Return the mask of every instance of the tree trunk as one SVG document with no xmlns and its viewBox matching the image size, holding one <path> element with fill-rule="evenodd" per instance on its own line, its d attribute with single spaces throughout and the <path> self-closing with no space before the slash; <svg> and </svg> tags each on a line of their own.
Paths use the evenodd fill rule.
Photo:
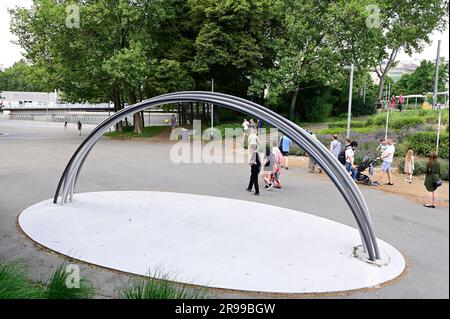
<svg viewBox="0 0 450 319">
<path fill-rule="evenodd" d="M 117 87 L 114 87 L 113 91 L 113 95 L 114 111 L 116 112 L 122 109 L 121 99 L 120 98 L 120 94 Z M 118 132 L 122 132 L 123 130 L 122 121 L 120 121 L 116 124 L 115 125 L 115 130 Z"/>
<path fill-rule="evenodd" d="M 143 133 L 143 123 L 142 119 L 141 112 L 138 112 L 133 115 L 134 129 L 134 133 L 141 134 Z M 128 96 L 130 105 L 136 104 L 137 100 L 136 93 L 134 89 L 129 89 Z"/>
<path fill-rule="evenodd" d="M 377 71 L 377 74 L 380 80 L 377 97 L 377 99 L 382 99 L 383 92 L 384 88 L 384 84 L 385 78 L 390 69 L 395 61 L 396 57 L 397 54 L 399 49 L 397 48 L 393 48 L 389 57 L 388 61 L 384 70 Z"/>
<path fill-rule="evenodd" d="M 205 122 L 206 121 L 205 108 L 205 104 L 203 103 L 201 103 L 202 111 L 201 118 L 202 122 Z"/>
<path fill-rule="evenodd" d="M 296 103 L 299 91 L 299 89 L 297 86 L 292 96 L 289 111 L 289 119 L 293 122 L 295 117 Z"/>
<path fill-rule="evenodd" d="M 377 100 L 382 100 L 382 97 L 384 89 L 384 78 L 385 80 L 384 73 L 380 78 L 378 90 L 377 96 Z"/>
</svg>

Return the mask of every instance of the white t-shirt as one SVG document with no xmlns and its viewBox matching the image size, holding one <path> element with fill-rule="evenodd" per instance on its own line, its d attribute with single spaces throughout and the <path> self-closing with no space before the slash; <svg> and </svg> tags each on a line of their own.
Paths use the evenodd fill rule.
<svg viewBox="0 0 450 319">
<path fill-rule="evenodd" d="M 249 122 L 247 121 L 246 121 L 242 123 L 243 129 L 244 130 L 248 130 L 249 126 Z"/>
<path fill-rule="evenodd" d="M 353 151 L 352 147 L 348 147 L 345 151 L 346 162 L 349 163 L 353 165 L 354 159 L 354 149 Z"/>
<path fill-rule="evenodd" d="M 395 146 L 393 145 L 387 145 L 387 146 L 382 155 L 383 157 L 383 161 L 389 162 L 392 163 L 393 161 L 395 150 Z M 389 152 L 389 156 L 385 157 L 384 156 L 388 154 Z"/>
<path fill-rule="evenodd" d="M 257 135 L 253 133 L 254 134 L 250 134 L 250 136 L 248 138 L 248 144 L 251 145 L 253 144 L 254 145 L 258 144 L 257 143 L 257 139 L 258 139 Z"/>
</svg>

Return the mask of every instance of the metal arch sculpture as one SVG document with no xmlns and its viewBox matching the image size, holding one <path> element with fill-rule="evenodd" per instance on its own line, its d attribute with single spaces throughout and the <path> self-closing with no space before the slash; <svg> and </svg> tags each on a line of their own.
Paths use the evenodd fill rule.
<svg viewBox="0 0 450 319">
<path fill-rule="evenodd" d="M 307 132 L 299 126 L 276 113 L 258 104 L 233 96 L 220 93 L 197 91 L 188 91 L 166 94 L 152 98 L 133 105 L 119 111 L 99 124 L 87 137 L 81 144 L 70 159 L 60 179 L 52 202 L 57 205 L 59 197 L 61 205 L 72 199 L 76 182 L 82 166 L 90 151 L 103 134 L 112 126 L 127 117 L 142 110 L 160 105 L 183 102 L 198 102 L 211 103 L 245 113 L 260 119 L 279 130 L 299 145 L 318 163 L 327 174 L 341 193 L 351 210 L 359 230 L 363 246 L 371 261 L 381 259 L 369 212 L 366 202 L 359 189 L 341 164 L 320 142 L 316 140 Z"/>
</svg>

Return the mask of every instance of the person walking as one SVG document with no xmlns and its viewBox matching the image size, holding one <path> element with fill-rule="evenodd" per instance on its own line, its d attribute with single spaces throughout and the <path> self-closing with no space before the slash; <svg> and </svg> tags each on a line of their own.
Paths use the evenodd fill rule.
<svg viewBox="0 0 450 319">
<path fill-rule="evenodd" d="M 316 169 L 317 162 L 308 154 L 308 160 L 309 158 L 308 164 L 310 174 L 311 173 L 315 173 Z M 314 132 L 309 130 L 306 131 L 313 137 L 313 138 L 317 140 L 317 138 Z M 320 174 L 322 173 L 322 169 L 319 165 L 318 169 Z"/>
<path fill-rule="evenodd" d="M 275 156 L 272 152 L 269 145 L 267 145 L 266 148 L 265 156 L 264 158 L 265 162 L 263 170 L 263 179 L 265 184 L 265 188 L 270 190 L 273 186 L 273 184 L 271 180 L 271 177 L 274 171 L 275 162 L 276 162 Z"/>
<path fill-rule="evenodd" d="M 79 136 L 81 136 L 82 124 L 80 120 L 78 120 L 77 125 L 78 130 L 79 134 Z"/>
<path fill-rule="evenodd" d="M 392 95 L 391 99 L 390 100 L 390 106 L 393 111 L 395 108 L 396 103 L 396 99 L 395 95 Z"/>
<path fill-rule="evenodd" d="M 251 192 L 254 186 L 255 190 L 255 195 L 259 195 L 259 191 L 258 176 L 260 172 L 261 168 L 261 162 L 259 154 L 256 149 L 252 149 L 252 155 L 249 162 L 251 168 L 251 172 L 249 184 L 247 188 L 247 191 Z"/>
<path fill-rule="evenodd" d="M 440 164 L 438 161 L 438 155 L 433 151 L 430 155 L 428 164 L 427 165 L 427 171 L 424 183 L 426 190 L 431 193 L 431 204 L 424 204 L 425 207 L 430 208 L 435 208 L 435 192 L 438 187 L 443 183 L 439 178 L 440 170 Z"/>
<path fill-rule="evenodd" d="M 244 148 L 246 144 L 248 144 L 248 140 L 249 126 L 249 122 L 246 120 L 248 119 L 244 119 L 243 123 L 241 124 L 243 129 L 243 140 Z M 246 146 L 248 147 L 248 145 Z"/>
<path fill-rule="evenodd" d="M 414 153 L 412 149 L 410 147 L 407 152 L 405 158 L 404 171 L 408 176 L 408 178 L 404 181 L 408 181 L 410 183 L 412 183 L 412 177 L 414 169 Z"/>
<path fill-rule="evenodd" d="M 382 107 L 382 103 L 380 99 L 378 99 L 376 103 L 376 113 L 379 114 L 380 114 Z"/>
<path fill-rule="evenodd" d="M 349 147 L 346 147 L 345 152 L 345 166 L 346 170 L 350 173 L 353 180 L 356 180 L 356 176 L 357 172 L 356 167 L 354 163 L 355 151 L 358 145 L 357 141 L 352 141 L 349 145 Z"/>
<path fill-rule="evenodd" d="M 284 165 L 286 170 L 288 170 L 289 169 L 288 164 L 288 158 L 290 154 L 290 149 L 292 142 L 290 138 L 284 135 L 281 135 L 279 142 L 280 150 L 284 158 Z"/>
<path fill-rule="evenodd" d="M 65 121 L 64 124 L 64 129 L 67 129 L 67 121 Z"/>
<path fill-rule="evenodd" d="M 388 177 L 388 181 L 387 185 L 394 185 L 392 182 L 392 178 L 391 174 L 392 168 L 392 164 L 395 152 L 395 147 L 392 139 L 387 139 L 386 142 L 386 148 L 381 155 L 382 163 L 382 169 L 380 173 L 378 182 L 381 183 L 382 178 L 383 176 L 383 172 L 387 172 L 386 173 Z"/>
<path fill-rule="evenodd" d="M 273 173 L 274 187 L 277 188 L 281 188 L 281 182 L 280 180 L 281 170 L 280 168 L 284 160 L 284 158 L 279 148 L 278 147 L 278 143 L 275 141 L 273 141 L 272 146 L 272 153 L 274 154 L 275 158 L 274 175 Z"/>
<path fill-rule="evenodd" d="M 338 140 L 338 135 L 336 134 L 333 135 L 333 140 L 331 141 L 330 146 L 329 148 L 331 153 L 332 153 L 337 159 L 341 150 L 341 144 Z"/>
<path fill-rule="evenodd" d="M 398 108 L 401 113 L 403 107 L 404 99 L 403 95 L 401 94 L 398 99 Z"/>
<path fill-rule="evenodd" d="M 250 133 L 248 139 L 248 148 L 250 152 L 251 155 L 253 151 L 253 150 L 257 150 L 259 141 L 259 137 L 257 136 L 256 131 L 255 129 L 250 129 Z"/>
<path fill-rule="evenodd" d="M 175 114 L 172 114 L 170 120 L 170 124 L 172 132 L 176 127 L 177 123 L 177 120 Z"/>
<path fill-rule="evenodd" d="M 257 121 L 257 133 L 258 135 L 262 134 L 262 131 L 263 123 L 259 118 Z"/>
<path fill-rule="evenodd" d="M 249 122 L 249 129 L 252 130 L 256 130 L 256 128 L 257 128 L 255 123 L 252 117 Z"/>
</svg>

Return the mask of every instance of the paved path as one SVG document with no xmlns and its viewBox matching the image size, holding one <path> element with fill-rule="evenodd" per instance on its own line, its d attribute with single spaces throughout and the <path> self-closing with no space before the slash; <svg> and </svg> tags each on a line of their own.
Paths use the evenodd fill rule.
<svg viewBox="0 0 450 319">
<path fill-rule="evenodd" d="M 321 216 L 355 227 L 351 214 L 340 194 L 328 180 L 318 179 L 303 170 L 294 168 L 281 174 L 284 188 L 280 191 L 262 191 L 262 196 L 256 197 L 245 191 L 248 181 L 249 169 L 247 164 L 186 164 L 176 165 L 171 163 L 168 156 L 171 144 L 142 141 L 119 141 L 102 139 L 91 153 L 78 182 L 77 192 L 109 190 L 155 190 L 220 196 L 272 204 Z M 16 227 L 16 217 L 24 209 L 32 204 L 52 197 L 60 176 L 68 160 L 83 138 L 78 136 L 75 125 L 64 130 L 62 124 L 0 120 L 0 176 L 0 260 L 19 259 L 25 261 L 33 275 L 37 278 L 48 275 L 49 269 L 58 265 L 62 260 L 59 256 L 36 248 Z M 379 289 L 351 294 L 351 298 L 449 298 L 449 209 L 441 207 L 435 210 L 426 209 L 411 201 L 395 195 L 388 195 L 377 190 L 362 189 L 369 206 L 377 236 L 391 244 L 404 254 L 409 266 L 406 274 L 398 281 Z M 97 289 L 98 296 L 116 296 L 115 287 L 129 278 L 125 275 L 89 266 L 83 266 L 83 274 L 92 280 Z M 251 295 L 239 295 L 214 292 L 220 297 L 246 297 Z M 85 134 L 90 127 L 83 127 Z"/>
</svg>

